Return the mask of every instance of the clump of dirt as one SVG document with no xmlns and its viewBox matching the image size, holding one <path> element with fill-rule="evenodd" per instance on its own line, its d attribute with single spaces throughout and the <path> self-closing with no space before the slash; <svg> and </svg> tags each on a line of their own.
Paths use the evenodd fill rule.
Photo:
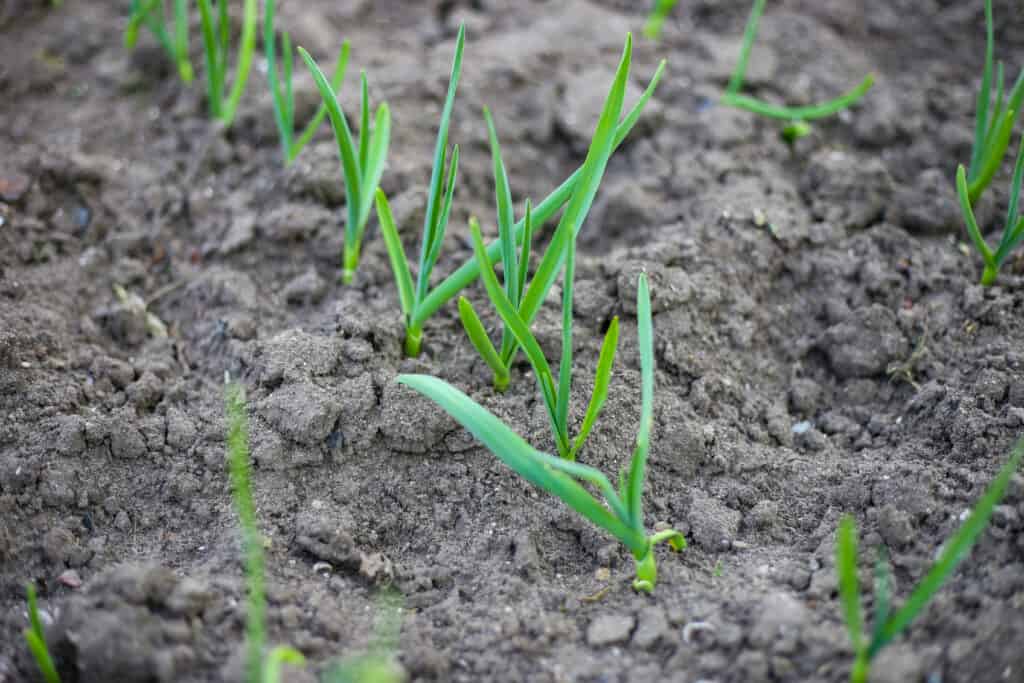
<svg viewBox="0 0 1024 683">
<path fill-rule="evenodd" d="M 622 340 L 608 403 L 582 458 L 612 474 L 629 457 L 639 416 L 634 283 L 641 269 L 651 274 L 657 359 L 656 420 L 645 504 L 649 521 L 682 529 L 691 545 L 683 554 L 659 556 L 659 585 L 653 597 L 631 591 L 631 559 L 615 542 L 512 474 L 437 408 L 392 381 L 399 372 L 430 372 L 461 387 L 542 449 L 553 445 L 528 366 L 518 364 L 508 393 L 495 394 L 450 305 L 427 324 L 423 357 L 404 359 L 398 301 L 383 244 L 371 226 L 356 284 L 338 283 L 344 199 L 334 144 L 326 127 L 291 169 L 283 169 L 258 71 L 235 130 L 219 131 L 204 118 L 201 87 L 183 87 L 151 44 L 126 54 L 120 42 L 125 3 L 7 4 L 0 17 L 0 505 L 0 681 L 30 680 L 34 668 L 22 643 L 24 582 L 36 582 L 57 663 L 66 681 L 241 681 L 244 607 L 240 546 L 224 460 L 223 377 L 226 371 L 248 386 L 258 516 L 266 539 L 271 640 L 296 646 L 312 662 L 302 681 L 372 642 L 380 585 L 396 585 L 405 602 L 397 658 L 413 681 L 843 681 L 852 660 L 836 597 L 833 534 L 843 512 L 857 516 L 866 547 L 887 546 L 899 595 L 907 594 L 1024 430 L 1024 261 L 1010 261 L 993 289 L 979 288 L 980 263 L 965 249 L 951 181 L 956 163 L 967 157 L 984 43 L 982 3 L 912 2 L 786 0 L 768 7 L 747 83 L 759 96 L 800 104 L 831 97 L 871 70 L 879 82 L 863 103 L 788 149 L 773 123 L 715 104 L 734 61 L 749 3 L 701 1 L 679 7 L 660 44 L 637 42 L 631 88 L 637 93 L 663 56 L 671 66 L 641 124 L 614 157 L 581 242 L 576 302 L 577 408 L 583 410 L 606 324 L 619 314 Z M 436 125 L 458 22 L 468 23 L 467 58 L 449 137 L 463 149 L 457 201 L 437 278 L 471 258 L 465 219 L 476 214 L 494 231 L 490 162 L 480 108 L 495 112 L 517 201 L 542 198 L 580 163 L 624 34 L 643 25 L 644 4 L 608 1 L 368 3 L 286 3 L 279 13 L 297 43 L 326 58 L 348 37 L 355 64 L 371 72 L 372 97 L 391 103 L 395 139 L 383 182 L 410 250 L 417 239 Z M 878 681 L 1006 682 L 1024 676 L 1024 477 L 1018 475 L 972 555 L 915 626 L 874 668 Z M 554 295 L 535 325 L 545 351 L 557 353 L 561 323 Z M 1004 212 L 1009 177 L 1001 175 L 979 212 L 989 226 Z M 996 35 L 1001 54 L 1024 47 L 1024 28 L 1007 18 Z M 302 76 L 298 98 L 315 104 L 313 84 Z M 996 2 L 997 16 L 1014 17 L 1010 2 Z"/>
</svg>

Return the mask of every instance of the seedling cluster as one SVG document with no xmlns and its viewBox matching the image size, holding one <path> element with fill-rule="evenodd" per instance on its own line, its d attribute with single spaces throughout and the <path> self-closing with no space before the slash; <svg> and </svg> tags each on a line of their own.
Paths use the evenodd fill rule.
<svg viewBox="0 0 1024 683">
<path fill-rule="evenodd" d="M 431 282 L 451 216 L 459 168 L 459 145 L 449 143 L 449 130 L 461 73 L 466 37 L 465 26 L 459 28 L 445 101 L 439 122 L 415 278 L 385 193 L 379 188 L 389 147 L 391 119 L 387 103 L 380 103 L 372 116 L 368 80 L 361 72 L 358 132 L 354 134 L 338 98 L 349 60 L 349 43 L 343 42 L 330 80 L 306 49 L 296 48 L 318 89 L 323 103 L 311 120 L 297 132 L 293 88 L 293 47 L 288 33 L 276 34 L 274 0 L 263 0 L 263 49 L 284 164 L 291 164 L 328 117 L 337 144 L 346 194 L 347 214 L 341 276 L 345 284 L 354 281 L 371 211 L 375 207 L 396 284 L 405 326 L 404 352 L 411 357 L 422 353 L 424 324 L 447 302 L 458 296 L 458 313 L 470 342 L 490 371 L 497 391 L 508 388 L 518 351 L 523 350 L 549 418 L 554 455 L 533 447 L 510 427 L 457 388 L 434 376 L 403 374 L 396 379 L 439 405 L 509 468 L 621 542 L 635 558 L 634 589 L 651 594 L 658 582 L 654 547 L 664 542 L 677 552 L 687 547 L 683 534 L 669 528 L 648 533 L 644 517 L 643 496 L 653 419 L 655 364 L 650 286 L 645 273 L 637 281 L 637 329 L 641 382 L 640 420 L 632 456 L 621 467 L 615 487 L 602 471 L 578 461 L 608 396 L 620 334 L 619 317 L 612 318 L 600 349 L 591 397 L 581 423 L 574 433 L 569 418 L 573 384 L 573 311 L 577 237 L 587 218 L 611 156 L 633 128 L 664 74 L 662 61 L 636 105 L 622 115 L 633 52 L 629 35 L 582 166 L 538 204 L 527 199 L 518 220 L 494 117 L 484 108 L 492 164 L 498 239 L 487 246 L 478 219 L 468 221 L 474 256 L 433 288 Z M 844 516 L 837 533 L 836 558 L 841 606 L 855 655 L 850 683 L 866 683 L 875 656 L 910 626 L 980 537 L 1024 455 L 1024 439 L 902 607 L 893 608 L 889 570 L 883 556 L 877 564 L 874 597 L 874 621 L 870 638 L 863 638 L 856 523 Z M 1018 150 L 1003 237 L 994 251 L 982 235 L 972 210 L 1002 164 L 1024 96 L 1024 70 L 1007 94 L 1002 64 L 994 68 L 992 0 L 985 0 L 987 44 L 970 165 L 957 170 L 956 185 L 969 235 L 985 262 L 982 284 L 991 285 L 1008 255 L 1024 238 L 1020 196 L 1024 172 L 1024 140 Z M 247 590 L 247 682 L 277 683 L 283 664 L 304 665 L 301 653 L 283 646 L 267 652 L 263 548 L 252 498 L 246 404 L 242 388 L 229 382 L 226 396 L 228 469 L 242 536 Z M 251 67 L 257 31 L 257 0 L 245 0 L 234 78 L 227 79 L 232 40 L 226 0 L 197 0 L 210 116 L 229 126 L 235 118 Z M 789 142 L 808 131 L 808 121 L 831 116 L 858 102 L 874 84 L 870 74 L 846 94 L 825 103 L 800 107 L 778 106 L 740 93 L 766 0 L 755 0 L 747 23 L 739 59 L 720 103 L 786 122 L 783 135 Z M 185 83 L 196 78 L 189 51 L 190 1 L 172 0 L 169 17 L 164 0 L 132 0 L 125 35 L 126 46 L 133 47 L 145 27 L 167 53 Z M 530 328 L 559 275 L 562 279 L 561 353 L 555 371 Z M 328 680 L 402 680 L 383 645 L 369 655 L 334 669 Z M 46 683 L 60 681 L 39 616 L 34 586 L 29 585 L 26 642 Z M 464 290 L 478 278 L 502 327 L 497 345 Z M 644 33 L 656 38 L 677 0 L 657 0 Z M 538 228 L 562 210 L 549 244 L 531 269 Z"/>
</svg>

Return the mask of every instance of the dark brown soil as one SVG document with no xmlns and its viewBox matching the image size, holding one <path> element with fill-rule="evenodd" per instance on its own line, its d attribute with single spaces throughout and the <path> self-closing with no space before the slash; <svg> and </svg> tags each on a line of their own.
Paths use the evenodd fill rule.
<svg viewBox="0 0 1024 683">
<path fill-rule="evenodd" d="M 25 581 L 36 581 L 64 681 L 240 681 L 244 610 L 239 538 L 224 465 L 223 375 L 241 377 L 249 391 L 258 514 L 268 542 L 271 639 L 299 647 L 312 665 L 288 680 L 309 681 L 334 658 L 361 650 L 373 637 L 379 584 L 393 579 L 406 605 L 397 656 L 412 681 L 837 682 L 845 680 L 851 658 L 836 596 L 832 538 L 841 513 L 856 515 L 867 547 L 887 545 L 904 596 L 1024 432 L 1024 261 L 1012 260 L 993 289 L 978 288 L 979 261 L 967 248 L 951 188 L 955 165 L 969 154 L 975 84 L 985 46 L 981 0 L 782 0 L 768 4 L 748 88 L 766 98 L 800 104 L 833 96 L 873 70 L 879 83 L 862 104 L 787 149 L 772 122 L 714 105 L 734 61 L 748 0 L 681 2 L 660 45 L 638 40 L 632 79 L 639 90 L 664 55 L 670 69 L 642 123 L 614 158 L 583 236 L 577 286 L 577 409 L 586 401 L 602 331 L 613 314 L 623 315 L 621 351 L 607 409 L 582 458 L 612 474 L 629 456 L 638 418 L 639 374 L 633 301 L 637 272 L 651 272 L 656 313 L 657 415 L 646 500 L 649 521 L 674 524 L 691 542 L 682 555 L 659 554 L 660 582 L 653 597 L 633 593 L 628 553 L 553 499 L 527 486 L 424 399 L 392 383 L 398 372 L 434 373 L 466 390 L 544 449 L 552 446 L 529 368 L 520 365 L 508 394 L 496 396 L 450 305 L 428 323 L 422 358 L 402 359 L 400 311 L 383 244 L 372 225 L 356 285 L 338 284 L 344 198 L 334 146 L 327 127 L 291 170 L 282 168 L 261 72 L 255 72 L 238 126 L 225 134 L 206 122 L 199 85 L 182 87 L 148 38 L 133 55 L 123 51 L 120 32 L 128 3 L 69 0 L 54 11 L 33 0 L 0 1 L 0 612 L 0 682 L 33 680 L 23 641 Z M 541 198 L 579 164 L 627 31 L 641 28 L 647 3 L 621 0 L 384 2 L 312 0 L 286 3 L 279 14 L 297 41 L 325 61 L 347 37 L 356 66 L 368 69 L 373 99 L 391 103 L 395 132 L 384 184 L 413 248 L 456 29 L 467 21 L 466 61 L 450 137 L 464 149 L 459 191 L 438 277 L 471 257 L 465 225 L 471 213 L 493 222 L 492 184 L 481 107 L 495 112 L 517 201 Z M 975 683 L 1024 681 L 1024 479 L 1019 476 L 972 555 L 908 634 L 876 664 L 876 681 Z M 1018 2 L 996 2 L 998 51 L 1015 77 L 1024 51 L 1024 24 Z M 156 339 L 137 310 L 118 302 L 113 285 L 141 298 L 171 333 Z M 553 358 L 558 348 L 559 316 L 554 295 L 536 330 Z M 985 199 L 987 225 L 1005 209 L 1005 172 Z M 316 105 L 315 91 L 301 74 L 300 110 Z M 342 95 L 347 107 L 355 102 L 352 73 Z"/>
</svg>

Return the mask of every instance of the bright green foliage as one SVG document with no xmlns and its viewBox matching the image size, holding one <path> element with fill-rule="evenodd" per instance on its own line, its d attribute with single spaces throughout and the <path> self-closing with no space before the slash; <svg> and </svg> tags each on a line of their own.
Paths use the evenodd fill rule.
<svg viewBox="0 0 1024 683">
<path fill-rule="evenodd" d="M 409 355 L 418 355 L 424 323 L 446 303 L 475 281 L 479 275 L 479 264 L 474 256 L 421 298 L 414 301 L 411 296 L 407 299 L 409 306 L 403 303 L 403 310 L 406 316 L 407 341 L 406 350 Z M 583 176 L 582 166 L 568 178 L 547 197 L 532 208 L 531 220 L 532 226 L 539 226 L 556 214 L 573 195 L 577 184 Z M 638 121 L 641 113 L 653 94 L 664 72 L 665 62 L 662 61 L 645 91 L 627 115 L 619 122 L 613 136 L 613 150 L 621 144 Z M 565 254 L 550 255 L 546 254 L 539 268 L 544 268 L 547 275 L 540 281 L 545 284 L 538 293 L 543 299 L 557 277 L 557 268 Z M 624 90 L 628 79 L 628 69 L 631 59 L 632 40 L 628 38 L 609 100 L 617 89 Z M 401 266 L 406 260 L 395 258 L 400 250 L 389 246 L 389 252 L 399 285 L 400 295 L 403 290 L 402 280 L 412 280 L 404 277 Z M 501 244 L 499 239 L 487 248 L 487 259 L 492 265 L 501 258 Z M 525 231 L 525 217 L 515 224 L 514 232 L 517 245 L 522 243 Z M 383 225 L 386 219 L 382 217 L 382 231 L 388 241 L 387 232 Z M 576 226 L 577 233 L 582 224 Z M 556 259 L 555 263 L 549 262 L 552 258 Z M 411 336 L 413 343 L 408 342 Z"/>
<path fill-rule="evenodd" d="M 212 4 L 214 0 L 197 0 L 205 58 L 208 105 L 211 117 L 229 126 L 233 121 L 250 72 L 256 39 L 257 23 L 257 0 L 245 0 L 241 41 L 239 47 L 235 74 L 230 90 L 227 85 L 230 38 L 230 26 L 227 0 L 217 0 L 216 9 Z M 130 50 L 136 43 L 140 26 L 147 26 L 177 66 L 182 79 L 188 84 L 193 80 L 194 74 L 189 55 L 188 0 L 174 0 L 171 33 L 168 29 L 163 0 L 133 0 L 131 12 L 125 34 L 125 44 Z"/>
<path fill-rule="evenodd" d="M 1024 67 L 1021 71 L 1007 99 L 1005 95 L 1004 67 L 1000 61 L 993 75 L 994 49 L 994 37 L 992 1 L 986 0 L 985 11 L 987 40 L 982 80 L 977 100 L 975 132 L 970 161 L 966 176 L 969 190 L 968 194 L 971 204 L 976 204 L 1001 165 L 1009 145 L 1013 127 L 1024 101 Z M 992 88 L 994 75 L 996 88 L 993 109 Z"/>
<path fill-rule="evenodd" d="M 264 0 L 264 51 L 267 64 L 267 75 L 269 88 L 272 95 L 275 119 L 279 133 L 285 165 L 290 165 L 316 133 L 327 114 L 327 104 L 322 104 L 299 136 L 295 137 L 293 81 L 293 54 L 289 33 L 283 32 L 281 38 L 281 65 L 282 73 L 278 74 L 277 59 L 277 47 L 274 28 L 275 0 Z M 344 80 L 351 48 L 346 40 L 340 49 L 335 68 L 330 84 L 332 92 L 338 92 Z"/>
<path fill-rule="evenodd" d="M 505 286 L 503 290 L 492 267 L 476 219 L 471 219 L 471 232 L 482 281 L 489 297 L 505 326 L 501 354 L 496 353 L 468 299 L 460 300 L 460 315 L 474 345 L 495 372 L 497 386 L 501 378 L 507 385 L 508 369 L 518 347 L 522 347 L 533 369 L 548 412 L 558 452 L 564 459 L 575 460 L 598 416 L 605 400 L 618 338 L 618 322 L 613 319 L 602 346 L 593 396 L 580 432 L 573 441 L 569 434 L 568 421 L 572 364 L 573 295 L 576 237 L 591 207 L 614 147 L 615 128 L 623 105 L 625 85 L 629 67 L 630 42 L 627 37 L 626 50 L 600 117 L 573 193 L 529 287 L 525 287 L 529 240 L 523 239 L 524 250 L 518 255 L 512 231 L 511 198 L 492 121 L 488 115 L 495 171 L 499 212 L 499 242 L 504 270 Z M 529 328 L 564 260 L 562 349 L 557 386 L 549 363 Z M 525 232 L 532 233 L 532 216 L 527 216 Z"/>
<path fill-rule="evenodd" d="M 855 654 L 855 659 L 850 678 L 851 683 L 868 683 L 871 663 L 877 654 L 908 627 L 950 577 L 958 564 L 968 553 L 986 527 L 992 514 L 1024 456 L 1024 439 L 1020 439 L 1014 449 L 1010 458 L 957 531 L 944 545 L 933 565 L 899 610 L 892 612 L 889 570 L 883 555 L 876 565 L 875 608 L 871 637 L 865 641 L 862 631 L 863 622 L 857 572 L 857 533 L 855 520 L 849 516 L 844 517 L 837 532 L 836 549 L 836 563 L 844 618 Z"/>
<path fill-rule="evenodd" d="M 240 385 L 229 384 L 226 393 L 226 410 L 228 422 L 227 455 L 233 498 L 241 527 L 247 590 L 246 630 L 247 634 L 246 678 L 249 683 L 279 683 L 283 664 L 304 665 L 304 659 L 300 652 L 288 647 L 277 647 L 271 650 L 264 660 L 263 653 L 266 640 L 266 602 L 262 537 L 258 529 L 250 479 L 248 424 L 244 391 Z"/>
<path fill-rule="evenodd" d="M 35 587 L 32 583 L 27 583 L 26 592 L 30 628 L 23 632 L 29 649 L 35 660 L 45 683 L 60 683 L 60 678 L 48 648 L 38 609 L 37 597 Z"/>
<path fill-rule="evenodd" d="M 521 247 L 517 250 L 511 191 L 491 113 L 485 108 L 484 112 L 489 132 L 495 181 L 495 189 L 505 295 L 518 314 L 525 290 L 533 235 L 532 208 L 527 200 L 524 219 L 524 232 Z M 500 353 L 493 345 L 473 306 L 466 297 L 460 297 L 458 303 L 460 317 L 471 342 L 494 373 L 494 387 L 501 392 L 507 388 L 510 378 L 510 366 L 517 349 L 517 343 L 514 336 L 506 325 L 503 330 Z"/>
<path fill-rule="evenodd" d="M 390 137 L 390 113 L 386 103 L 379 106 L 375 115 L 375 124 L 371 133 L 368 86 L 365 72 L 361 72 L 361 100 L 358 142 L 354 139 L 346 117 L 327 78 L 307 51 L 299 46 L 298 50 L 313 76 L 330 118 L 338 147 L 346 193 L 347 215 L 342 270 L 342 281 L 347 284 L 352 283 L 359 261 L 362 241 L 373 203 L 373 199 L 383 173 Z"/>
<path fill-rule="evenodd" d="M 188 0 L 173 0 L 172 30 L 168 31 L 164 5 L 164 0 L 132 0 L 129 19 L 125 31 L 124 41 L 127 49 L 133 49 L 137 42 L 140 27 L 144 25 L 148 28 L 177 67 L 182 80 L 190 84 L 195 77 L 189 54 L 188 15 L 187 17 Z"/>
<path fill-rule="evenodd" d="M 869 74 L 855 87 L 848 92 L 830 101 L 815 105 L 796 107 L 777 106 L 740 93 L 744 80 L 751 50 L 756 39 L 760 17 L 763 13 L 766 0 L 755 0 L 745 31 L 739 59 L 721 101 L 725 105 L 746 110 L 770 118 L 780 119 L 789 122 L 783 131 L 783 138 L 790 143 L 810 132 L 807 121 L 831 116 L 849 107 L 862 97 L 872 86 L 875 79 Z"/>
<path fill-rule="evenodd" d="M 667 18 L 678 2 L 678 0 L 655 0 L 655 3 L 644 29 L 644 35 L 651 40 L 656 40 L 659 38 L 665 22 Z"/>
<path fill-rule="evenodd" d="M 961 208 L 971 240 L 982 257 L 984 264 L 981 285 L 988 286 L 994 284 L 999 270 L 1009 255 L 1024 239 L 1024 217 L 1020 213 L 1020 197 L 1024 175 L 1024 139 L 1022 139 L 1015 166 L 1010 194 L 1010 200 L 1001 238 L 998 246 L 994 252 L 982 236 L 973 211 L 970 193 L 968 175 L 963 165 L 958 166 L 956 184 Z"/>
<path fill-rule="evenodd" d="M 378 217 L 398 289 L 406 327 L 405 353 L 413 357 L 418 356 L 421 349 L 422 327 L 413 323 L 413 317 L 428 294 L 430 277 L 438 258 L 450 215 L 459 162 L 459 146 L 448 149 L 448 129 L 460 76 L 465 39 L 465 25 L 459 28 L 445 103 L 442 112 L 435 147 L 434 160 L 422 235 L 417 276 L 414 284 L 408 261 L 387 199 L 383 191 L 378 190 L 376 200 Z M 446 159 L 449 164 L 445 174 Z"/>
<path fill-rule="evenodd" d="M 526 480 L 560 499 L 578 513 L 619 540 L 632 552 L 636 565 L 635 589 L 651 593 L 656 585 L 657 572 L 653 546 L 667 541 L 672 549 L 679 551 L 687 545 L 682 535 L 674 530 L 659 531 L 649 536 L 645 534 L 642 504 L 642 495 L 653 413 L 654 356 L 649 292 L 646 275 L 641 275 L 638 285 L 638 320 L 642 383 L 641 421 L 635 449 L 629 467 L 620 472 L 618 492 L 600 470 L 536 450 L 491 413 L 457 389 L 437 378 L 420 375 L 402 375 L 397 380 L 430 398 L 475 436 L 503 462 Z M 588 491 L 583 484 L 589 484 L 600 492 L 603 502 Z"/>
</svg>

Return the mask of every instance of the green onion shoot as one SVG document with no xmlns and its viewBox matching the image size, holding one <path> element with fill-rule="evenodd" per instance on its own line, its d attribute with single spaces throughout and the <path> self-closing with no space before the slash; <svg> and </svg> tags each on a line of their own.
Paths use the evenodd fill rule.
<svg viewBox="0 0 1024 683">
<path fill-rule="evenodd" d="M 457 389 L 437 378 L 421 375 L 400 375 L 397 381 L 414 389 L 434 401 L 477 438 L 499 459 L 527 481 L 557 497 L 579 514 L 612 535 L 630 550 L 635 560 L 634 589 L 653 593 L 657 578 L 654 546 L 665 541 L 676 552 L 686 547 L 685 538 L 677 531 L 669 529 L 647 535 L 645 531 L 642 500 L 650 433 L 653 422 L 654 365 L 652 318 L 647 275 L 641 274 L 638 284 L 638 328 L 642 382 L 641 419 L 634 452 L 628 468 L 620 471 L 618 492 L 600 470 L 537 450 L 495 416 Z M 603 501 L 588 491 L 583 484 L 588 484 L 600 491 Z"/>
<path fill-rule="evenodd" d="M 872 662 L 879 652 L 896 639 L 914 620 L 951 576 L 956 567 L 969 552 L 987 526 L 995 508 L 1008 486 L 1024 455 L 1024 439 L 1020 439 L 1015 447 L 1009 459 L 955 534 L 943 546 L 936 560 L 901 608 L 893 611 L 891 596 L 891 579 L 887 563 L 883 556 L 876 565 L 874 618 L 870 638 L 864 639 L 860 589 L 857 572 L 858 540 L 855 520 L 848 515 L 843 518 L 837 531 L 836 562 L 839 579 L 839 591 L 844 619 L 855 655 L 849 683 L 867 683 Z"/>
<path fill-rule="evenodd" d="M 257 31 L 257 0 L 244 0 L 242 32 L 236 60 L 235 74 L 229 89 L 228 83 L 230 48 L 230 25 L 227 0 L 216 0 L 216 9 L 212 0 L 196 0 L 199 9 L 201 35 L 204 49 L 207 87 L 207 100 L 210 116 L 229 127 L 233 122 L 251 70 Z M 132 49 L 136 44 L 140 27 L 145 24 L 175 64 L 183 81 L 189 84 L 195 77 L 189 54 L 189 24 L 187 0 L 174 0 L 172 21 L 169 31 L 163 0 L 133 0 L 124 39 L 126 47 Z"/>
<path fill-rule="evenodd" d="M 409 265 L 389 203 L 383 191 L 377 190 L 376 203 L 378 218 L 399 293 L 400 303 L 405 320 L 406 334 L 404 346 L 406 355 L 413 357 L 420 355 L 423 328 L 413 323 L 414 315 L 429 293 L 429 280 L 438 259 L 450 216 L 459 163 L 459 148 L 456 144 L 449 151 L 448 144 L 449 124 L 460 77 L 465 38 L 465 26 L 461 25 L 458 33 L 447 93 L 438 130 L 421 242 L 417 276 L 414 284 Z"/>
<path fill-rule="evenodd" d="M 986 0 L 985 7 L 986 31 L 986 51 L 981 84 L 977 99 L 975 130 L 971 156 L 966 175 L 970 203 L 975 206 L 1002 163 L 1010 143 L 1012 131 L 1024 100 L 1024 71 L 1023 67 L 1007 99 L 1005 91 L 1004 67 L 1001 62 L 994 68 L 994 26 L 992 4 L 991 0 Z M 992 89 L 995 80 L 994 107 Z"/>
<path fill-rule="evenodd" d="M 358 141 L 353 137 L 349 124 L 330 82 L 314 60 L 305 49 L 299 46 L 298 51 L 313 75 L 332 124 L 341 162 L 346 194 L 347 213 L 342 268 L 342 281 L 347 285 L 353 281 L 359 262 L 362 242 L 378 185 L 382 176 L 390 139 L 390 113 L 386 103 L 381 104 L 376 111 L 372 133 L 370 127 L 370 111 L 368 85 L 365 72 L 361 72 L 361 102 Z"/>
<path fill-rule="evenodd" d="M 247 591 L 246 622 L 246 683 L 280 683 L 283 664 L 304 666 L 304 657 L 297 651 L 288 647 L 275 647 L 264 657 L 263 652 L 266 641 L 266 600 L 263 543 L 258 527 L 252 494 L 249 459 L 248 419 L 244 391 L 240 385 L 228 383 L 226 391 L 226 409 L 228 426 L 227 441 L 227 458 L 233 499 L 241 528 Z"/>
<path fill-rule="evenodd" d="M 656 40 L 660 37 L 665 21 L 678 2 L 678 0 L 655 0 L 654 6 L 648 18 L 643 32 L 646 37 L 651 40 Z"/>
<path fill-rule="evenodd" d="M 278 58 L 274 19 L 275 15 L 275 0 L 264 0 L 264 52 L 267 65 L 267 79 L 272 98 L 275 121 L 279 134 L 285 164 L 290 165 L 313 137 L 327 116 L 327 105 L 322 103 L 312 119 L 307 124 L 301 133 L 296 137 L 295 124 L 293 81 L 293 52 L 289 32 L 281 33 L 281 74 L 278 70 Z M 330 83 L 332 92 L 337 92 L 341 87 L 345 77 L 350 51 L 349 41 L 345 41 L 341 46 Z"/>
<path fill-rule="evenodd" d="M 1000 268 L 1010 254 L 1024 239 L 1024 216 L 1020 216 L 1020 202 L 1021 186 L 1024 181 L 1024 139 L 1022 139 L 1014 169 L 1007 215 L 1005 221 L 1001 238 L 997 248 L 993 251 L 982 235 L 975 217 L 970 196 L 968 174 L 963 165 L 958 166 L 956 181 L 958 195 L 967 230 L 972 242 L 982 258 L 984 265 L 981 283 L 984 287 L 994 284 Z"/>
<path fill-rule="evenodd" d="M 787 122 L 781 134 L 783 139 L 790 143 L 810 132 L 808 121 L 829 117 L 851 106 L 863 97 L 874 83 L 874 76 L 869 74 L 856 86 L 843 95 L 824 103 L 806 106 L 792 107 L 775 105 L 740 93 L 743 85 L 751 51 L 757 36 L 759 22 L 767 0 L 755 0 L 745 30 L 739 58 L 721 101 L 725 105 L 750 111 L 759 115 Z"/>
<path fill-rule="evenodd" d="M 408 299 L 409 305 L 402 307 L 406 317 L 407 342 L 406 350 L 409 355 L 418 355 L 424 325 L 443 305 L 457 296 L 478 278 L 480 273 L 479 262 L 474 256 L 418 300 Z M 574 194 L 577 185 L 583 178 L 583 167 L 577 170 L 542 201 L 531 208 L 531 226 L 540 226 L 558 212 Z M 647 87 L 631 110 L 619 121 L 613 136 L 613 150 L 618 148 L 632 130 L 655 91 L 664 73 L 665 64 L 662 60 Z M 555 281 L 564 253 L 545 253 L 539 267 L 545 270 L 546 276 L 541 279 L 542 286 L 536 293 L 538 298 L 528 309 L 531 322 L 541 301 Z M 621 96 L 614 91 L 625 89 L 628 79 L 628 70 L 631 62 L 632 46 L 631 36 L 627 36 L 626 44 L 609 98 Z M 493 265 L 501 259 L 501 243 L 498 239 L 487 247 L 487 259 Z M 398 250 L 389 248 L 397 279 L 405 280 L 404 274 L 400 274 L 402 259 L 395 259 Z M 525 232 L 525 216 L 515 224 L 516 243 L 521 245 Z M 410 335 L 416 340 L 412 345 L 408 342 Z M 386 219 L 382 218 L 382 231 L 387 235 L 383 225 Z M 583 224 L 574 226 L 577 232 Z"/>
<path fill-rule="evenodd" d="M 24 631 L 24 637 L 28 647 L 35 661 L 45 683 L 60 683 L 60 677 L 50 653 L 39 613 L 36 590 L 34 584 L 30 582 L 25 585 L 30 628 Z"/>
</svg>

